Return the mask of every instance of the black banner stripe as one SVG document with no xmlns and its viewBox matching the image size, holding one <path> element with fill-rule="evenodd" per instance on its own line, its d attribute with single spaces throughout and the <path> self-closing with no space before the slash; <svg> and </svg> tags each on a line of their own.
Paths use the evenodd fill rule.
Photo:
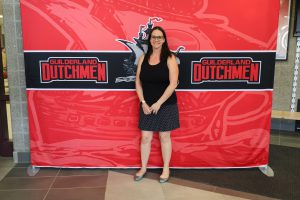
<svg viewBox="0 0 300 200">
<path fill-rule="evenodd" d="M 129 90 L 135 88 L 134 80 L 135 68 L 132 64 L 135 60 L 134 55 L 129 52 L 25 52 L 25 59 L 26 81 L 27 88 L 56 89 L 78 89 Z M 221 52 L 181 52 L 177 55 L 180 61 L 179 68 L 179 81 L 178 90 L 232 90 L 236 89 L 241 90 L 258 90 L 273 89 L 275 58 L 275 52 Z M 50 77 L 52 72 L 53 77 Z"/>
</svg>

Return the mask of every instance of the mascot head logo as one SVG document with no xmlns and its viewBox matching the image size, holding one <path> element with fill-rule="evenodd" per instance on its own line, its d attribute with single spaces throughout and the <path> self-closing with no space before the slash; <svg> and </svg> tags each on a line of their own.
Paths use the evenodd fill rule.
<svg viewBox="0 0 300 200">
<path fill-rule="evenodd" d="M 145 25 L 140 25 L 139 27 L 138 38 L 135 37 L 133 38 L 134 42 L 126 40 L 120 39 L 116 40 L 120 42 L 132 51 L 131 52 L 130 56 L 128 59 L 124 59 L 123 64 L 123 68 L 126 73 L 127 77 L 117 77 L 115 83 L 122 82 L 134 82 L 135 80 L 135 76 L 139 57 L 147 52 L 148 48 L 148 40 L 151 29 L 155 26 L 153 22 L 161 22 L 163 18 L 155 17 L 150 17 L 148 23 Z M 180 50 L 184 49 L 184 47 L 180 46 L 177 50 L 175 54 L 177 55 L 178 54 Z M 180 63 L 179 59 L 177 57 L 177 62 Z"/>
</svg>

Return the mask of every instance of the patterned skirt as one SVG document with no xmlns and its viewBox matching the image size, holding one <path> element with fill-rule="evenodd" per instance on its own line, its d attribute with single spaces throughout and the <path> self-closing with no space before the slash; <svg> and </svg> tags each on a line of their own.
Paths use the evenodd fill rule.
<svg viewBox="0 0 300 200">
<path fill-rule="evenodd" d="M 161 132 L 166 131 L 170 131 L 176 129 L 180 127 L 179 121 L 179 117 L 178 108 L 177 104 L 172 104 L 170 105 L 165 105 L 161 106 L 161 107 L 157 114 L 155 114 L 145 115 L 141 106 L 140 105 L 140 110 L 139 127 L 141 130 L 148 131 L 159 131 Z"/>
</svg>

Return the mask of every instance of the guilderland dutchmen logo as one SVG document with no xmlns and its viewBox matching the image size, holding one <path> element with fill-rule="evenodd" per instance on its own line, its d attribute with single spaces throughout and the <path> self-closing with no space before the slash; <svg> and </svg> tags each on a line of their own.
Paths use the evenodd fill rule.
<svg viewBox="0 0 300 200">
<path fill-rule="evenodd" d="M 54 81 L 93 81 L 97 83 L 108 83 L 108 75 L 107 69 L 108 71 L 107 61 L 101 61 L 96 57 L 49 57 L 48 59 L 40 62 L 40 77 L 41 83 L 50 83 Z"/>
<path fill-rule="evenodd" d="M 191 80 L 191 84 L 198 84 L 206 82 L 245 82 L 248 84 L 259 84 L 261 75 L 261 61 L 255 61 L 250 57 L 224 57 L 226 58 L 218 57 L 205 57 L 200 59 L 200 61 L 192 61 Z"/>
<path fill-rule="evenodd" d="M 146 26 L 144 25 L 140 25 L 139 27 L 138 38 L 133 37 L 135 38 L 132 39 L 136 42 L 132 42 L 127 40 L 119 39 L 117 39 L 118 43 L 119 41 L 132 51 L 131 52 L 130 56 L 128 59 L 124 59 L 123 64 L 123 68 L 127 76 L 125 77 L 117 77 L 115 81 L 115 83 L 124 82 L 134 82 L 135 80 L 136 71 L 139 58 L 141 55 L 146 53 L 148 49 L 148 42 L 149 34 L 154 25 L 154 21 L 158 22 L 162 22 L 163 19 L 158 17 L 150 17 L 148 22 Z M 175 54 L 176 56 L 177 63 L 180 64 L 180 60 L 177 56 L 180 51 L 184 49 L 184 48 L 185 47 L 182 46 L 178 47 Z"/>
</svg>

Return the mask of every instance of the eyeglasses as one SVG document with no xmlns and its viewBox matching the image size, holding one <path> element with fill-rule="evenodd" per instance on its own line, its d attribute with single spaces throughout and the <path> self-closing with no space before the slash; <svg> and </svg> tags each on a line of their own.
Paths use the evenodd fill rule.
<svg viewBox="0 0 300 200">
<path fill-rule="evenodd" d="M 160 40 L 164 39 L 164 36 L 151 36 L 151 39 L 154 40 Z"/>
</svg>

